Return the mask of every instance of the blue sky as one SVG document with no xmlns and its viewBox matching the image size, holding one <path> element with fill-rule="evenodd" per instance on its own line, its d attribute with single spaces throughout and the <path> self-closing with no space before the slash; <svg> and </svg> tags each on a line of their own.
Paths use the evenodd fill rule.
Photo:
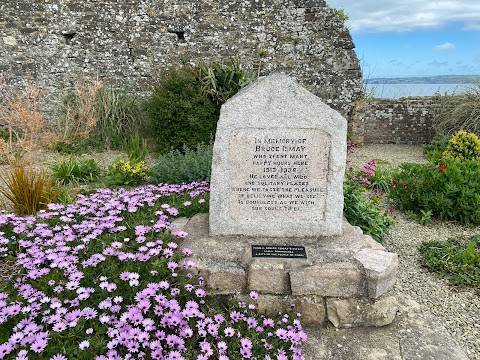
<svg viewBox="0 0 480 360">
<path fill-rule="evenodd" d="M 379 77 L 441 75 L 480 75 L 480 0 L 435 1 L 419 0 L 405 0 L 392 2 L 384 0 L 326 0 L 332 7 L 343 8 L 349 16 L 347 25 L 350 29 L 364 72 L 364 77 L 374 78 Z"/>
</svg>

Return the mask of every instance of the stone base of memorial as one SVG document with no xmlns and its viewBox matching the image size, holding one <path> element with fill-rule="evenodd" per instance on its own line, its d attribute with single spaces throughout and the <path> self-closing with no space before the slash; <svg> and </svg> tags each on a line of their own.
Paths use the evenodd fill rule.
<svg viewBox="0 0 480 360">
<path fill-rule="evenodd" d="M 302 323 L 321 324 L 328 320 L 337 327 L 368 326 L 382 326 L 392 322 L 397 310 L 395 299 L 385 295 L 395 282 L 398 265 L 397 255 L 386 251 L 382 246 L 343 219 L 343 183 L 346 160 L 347 120 L 286 74 L 273 74 L 258 80 L 241 91 L 222 106 L 214 143 L 210 189 L 210 215 L 196 215 L 186 225 L 185 231 L 190 234 L 181 246 L 191 247 L 197 262 L 200 275 L 204 277 L 210 294 L 244 297 L 251 291 L 257 291 L 261 295 L 256 308 L 266 312 L 275 312 L 289 309 L 292 302 L 302 314 Z"/>
<path fill-rule="evenodd" d="M 297 310 L 302 313 L 302 324 L 319 325 L 328 321 L 337 327 L 374 326 L 383 326 L 391 323 L 395 317 L 397 310 L 395 298 L 387 294 L 395 283 L 398 264 L 398 258 L 396 254 L 388 252 L 369 236 L 363 234 L 362 230 L 343 221 L 343 235 L 305 238 L 290 238 L 235 236 L 213 236 L 209 234 L 208 214 L 199 214 L 188 220 L 179 218 L 175 223 L 189 234 L 180 245 L 192 249 L 197 266 L 198 275 L 203 277 L 209 294 L 216 295 L 228 295 L 246 299 L 251 290 L 260 293 L 256 308 L 265 313 L 289 310 L 291 304 L 295 304 Z"/>
</svg>

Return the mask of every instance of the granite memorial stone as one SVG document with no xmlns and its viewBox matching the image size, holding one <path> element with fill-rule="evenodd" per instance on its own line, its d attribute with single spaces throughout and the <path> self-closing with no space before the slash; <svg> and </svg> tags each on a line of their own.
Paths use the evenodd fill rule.
<svg viewBox="0 0 480 360">
<path fill-rule="evenodd" d="M 346 140 L 347 122 L 341 115 L 298 84 L 295 80 L 283 74 L 273 74 L 258 81 L 243 90 L 223 105 L 217 128 L 212 167 L 210 209 L 210 235 L 278 236 L 283 237 L 307 237 L 340 235 L 342 231 L 343 207 L 343 181 L 346 157 Z"/>
</svg>

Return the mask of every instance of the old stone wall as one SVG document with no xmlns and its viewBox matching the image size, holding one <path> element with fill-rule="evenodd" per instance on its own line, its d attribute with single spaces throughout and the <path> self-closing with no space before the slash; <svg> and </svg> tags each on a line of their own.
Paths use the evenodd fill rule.
<svg viewBox="0 0 480 360">
<path fill-rule="evenodd" d="M 323 0 L 189 0 L 18 0 L 0 2 L 0 71 L 7 80 L 16 83 L 24 81 L 27 77 L 45 86 L 50 94 L 79 78 L 94 78 L 107 79 L 120 86 L 128 86 L 139 92 L 147 92 L 161 70 L 169 66 L 234 57 L 264 75 L 278 71 L 284 72 L 294 77 L 309 90 L 349 118 L 353 110 L 355 101 L 363 96 L 360 67 L 348 29 L 344 27 L 343 22 Z"/>
<path fill-rule="evenodd" d="M 430 142 L 436 132 L 433 126 L 435 114 L 435 102 L 433 98 L 429 97 L 421 97 L 417 98 L 393 99 L 382 99 L 364 100 L 357 102 L 353 116 L 352 129 L 355 137 L 357 141 L 365 143 L 386 143 L 409 144 L 422 144 Z"/>
</svg>

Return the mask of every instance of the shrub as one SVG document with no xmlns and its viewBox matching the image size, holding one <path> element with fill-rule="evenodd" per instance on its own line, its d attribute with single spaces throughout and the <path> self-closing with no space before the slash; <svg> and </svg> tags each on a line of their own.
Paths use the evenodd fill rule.
<svg viewBox="0 0 480 360">
<path fill-rule="evenodd" d="M 480 134 L 480 83 L 459 95 L 454 94 L 442 96 L 438 95 L 435 97 L 436 107 L 437 110 L 434 119 L 435 123 L 434 126 L 437 131 L 451 136 L 460 130 L 463 130 L 477 134 Z"/>
<path fill-rule="evenodd" d="M 174 149 L 181 150 L 184 145 L 190 148 L 194 148 L 200 143 L 208 143 L 215 133 L 218 114 L 216 105 L 206 94 L 202 94 L 195 70 L 191 68 L 166 70 L 161 76 L 158 84 L 153 89 L 152 95 L 145 101 L 145 108 L 152 136 L 156 143 L 157 150 L 164 153 Z"/>
<path fill-rule="evenodd" d="M 0 124 L 7 125 L 1 129 L 0 140 L 0 156 L 4 162 L 16 162 L 25 155 L 31 155 L 33 151 L 43 148 L 48 145 L 51 139 L 51 135 L 47 128 L 44 116 L 40 109 L 42 93 L 40 89 L 37 85 L 27 82 L 23 88 L 18 88 L 7 84 L 3 81 L 0 81 Z M 29 156 L 27 156 L 24 162 L 28 164 Z"/>
<path fill-rule="evenodd" d="M 431 211 L 433 216 L 440 219 L 451 219 L 458 220 L 467 225 L 480 225 L 480 182 L 480 162 L 471 160 L 458 161 L 450 159 L 440 166 L 429 164 L 402 164 L 398 172 L 394 174 L 389 195 L 393 202 L 403 210 L 418 212 L 422 210 L 426 212 Z"/>
<path fill-rule="evenodd" d="M 428 160 L 433 163 L 436 163 L 440 161 L 443 153 L 446 149 L 449 141 L 449 137 L 442 134 L 438 134 L 432 139 L 431 143 L 424 146 L 424 153 Z"/>
<path fill-rule="evenodd" d="M 38 170 L 26 165 L 11 165 L 7 172 L 0 174 L 0 178 L 5 184 L 0 186 L 0 192 L 8 201 L 13 211 L 19 215 L 27 215 L 36 214 L 40 209 L 45 209 L 48 204 L 56 199 L 58 195 L 58 186 L 51 180 L 46 171 L 42 169 Z"/>
<path fill-rule="evenodd" d="M 419 249 L 423 259 L 423 264 L 431 271 L 439 274 L 446 279 L 449 283 L 454 285 L 473 286 L 480 290 L 480 236 L 475 236 L 469 239 L 465 239 L 461 237 L 455 238 L 451 238 L 446 241 L 432 241 L 422 244 Z"/>
<path fill-rule="evenodd" d="M 394 219 L 377 205 L 376 201 L 371 198 L 367 190 L 356 182 L 350 179 L 345 179 L 343 188 L 344 194 L 344 215 L 350 224 L 360 227 L 365 234 L 372 236 L 375 240 L 380 242 L 388 232 L 388 229 L 395 223 Z"/>
<path fill-rule="evenodd" d="M 72 89 L 67 89 L 61 96 L 59 101 L 56 105 L 56 117 L 57 121 L 56 132 L 56 138 L 51 147 L 55 150 L 59 150 L 66 149 L 68 153 L 72 153 L 73 149 L 83 144 L 93 131 L 98 121 L 95 111 L 95 103 L 98 93 L 104 84 L 98 81 L 93 83 L 81 82 L 77 82 Z"/>
<path fill-rule="evenodd" d="M 164 183 L 173 184 L 205 181 L 209 182 L 210 178 L 213 152 L 213 146 L 198 145 L 196 150 L 191 150 L 185 146 L 182 152 L 173 149 L 169 154 L 160 155 L 158 162 L 151 170 L 151 181 L 154 183 Z"/>
<path fill-rule="evenodd" d="M 442 158 L 450 158 L 462 160 L 480 160 L 480 140 L 477 135 L 461 130 L 454 135 L 449 141 L 446 149 L 442 154 Z"/>
<path fill-rule="evenodd" d="M 367 234 L 371 236 L 377 241 L 381 241 L 388 231 L 389 227 L 395 223 L 391 215 L 381 209 L 378 205 L 378 194 L 373 193 L 368 190 L 372 185 L 372 180 L 376 178 L 376 160 L 370 160 L 357 170 L 351 166 L 346 173 L 343 189 L 344 191 L 344 214 L 348 221 L 353 225 L 358 226 Z"/>
<path fill-rule="evenodd" d="M 78 148 L 91 146 L 100 147 L 104 149 L 121 149 L 124 145 L 124 139 L 129 137 L 143 128 L 145 123 L 145 119 L 139 103 L 135 97 L 129 94 L 126 90 L 117 89 L 106 83 L 97 81 L 92 83 L 86 82 L 75 84 L 74 88 L 66 91 L 58 105 L 57 144 L 54 148 L 61 149 L 69 149 L 63 143 L 67 145 L 74 145 Z"/>
<path fill-rule="evenodd" d="M 200 64 L 198 71 L 198 75 L 201 86 L 202 93 L 211 97 L 219 106 L 226 102 L 230 98 L 234 95 L 242 88 L 255 81 L 256 75 L 254 71 L 249 69 L 243 69 L 238 59 L 231 59 L 224 63 L 218 62 L 212 62 L 208 64 Z"/>
<path fill-rule="evenodd" d="M 369 188 L 379 191 L 383 193 L 387 193 L 390 191 L 391 183 L 394 174 L 396 170 L 396 167 L 386 164 L 377 164 L 374 175 L 370 180 L 371 184 L 370 184 Z"/>
<path fill-rule="evenodd" d="M 148 172 L 148 168 L 144 161 L 126 160 L 116 159 L 108 168 L 106 180 L 107 185 L 112 186 L 135 186 L 140 184 L 144 182 L 147 176 Z"/>
<path fill-rule="evenodd" d="M 93 181 L 97 178 L 100 173 L 100 168 L 94 159 L 82 159 L 71 157 L 67 159 L 60 159 L 54 162 L 51 166 L 51 171 L 54 178 L 63 184 L 67 184 L 71 182 L 82 181 Z"/>
</svg>

